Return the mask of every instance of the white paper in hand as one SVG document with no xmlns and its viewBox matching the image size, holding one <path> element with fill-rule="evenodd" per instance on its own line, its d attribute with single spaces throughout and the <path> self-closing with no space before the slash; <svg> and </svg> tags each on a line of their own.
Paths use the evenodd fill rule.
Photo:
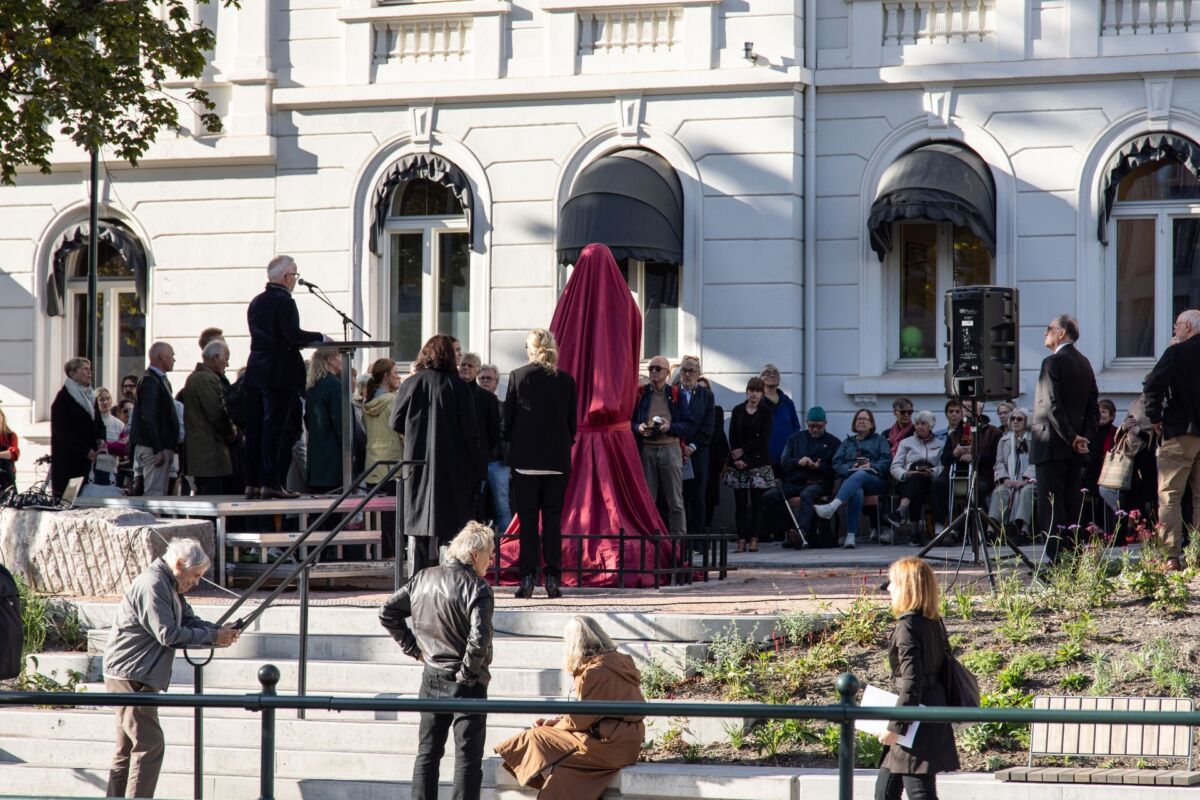
<svg viewBox="0 0 1200 800">
<path fill-rule="evenodd" d="M 899 699 L 897 695 L 869 684 L 865 689 L 860 705 L 865 707 L 896 706 Z M 888 720 L 868 720 L 860 719 L 855 721 L 855 728 L 877 737 L 887 732 Z M 899 735 L 895 744 L 906 748 L 911 749 L 920 722 L 910 722 L 906 734 Z"/>
</svg>

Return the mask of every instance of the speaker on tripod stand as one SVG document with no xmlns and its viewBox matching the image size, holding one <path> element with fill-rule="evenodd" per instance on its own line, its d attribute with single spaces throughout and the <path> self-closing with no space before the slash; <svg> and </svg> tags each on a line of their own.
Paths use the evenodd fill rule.
<svg viewBox="0 0 1200 800">
<path fill-rule="evenodd" d="M 965 286 L 948 290 L 945 295 L 945 313 L 947 360 L 945 375 L 945 389 L 948 397 L 981 400 L 1010 400 L 1018 394 L 1019 371 L 1018 366 L 1018 291 L 1013 287 L 990 286 Z"/>
</svg>

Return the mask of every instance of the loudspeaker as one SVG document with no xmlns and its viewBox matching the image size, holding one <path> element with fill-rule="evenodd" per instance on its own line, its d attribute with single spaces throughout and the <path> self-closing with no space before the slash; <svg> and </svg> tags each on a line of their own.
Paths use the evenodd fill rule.
<svg viewBox="0 0 1200 800">
<path fill-rule="evenodd" d="M 1018 292 L 1015 288 L 995 286 L 968 286 L 951 289 L 945 293 L 945 313 L 947 360 L 945 378 L 946 396 L 978 399 L 1011 399 L 1018 394 Z"/>
</svg>

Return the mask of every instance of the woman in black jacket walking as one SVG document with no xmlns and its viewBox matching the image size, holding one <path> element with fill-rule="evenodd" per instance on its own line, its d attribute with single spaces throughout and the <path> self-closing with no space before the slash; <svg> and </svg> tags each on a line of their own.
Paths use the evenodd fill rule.
<svg viewBox="0 0 1200 800">
<path fill-rule="evenodd" d="M 891 599 L 891 610 L 898 620 L 887 653 L 899 706 L 943 706 L 947 704 L 944 671 L 948 640 L 939 612 L 939 590 L 935 575 L 927 563 L 915 557 L 907 557 L 892 563 L 888 573 L 888 589 Z M 952 726 L 946 723 L 921 722 L 910 748 L 895 744 L 912 723 L 892 721 L 887 732 L 879 737 L 885 748 L 875 790 L 875 800 L 900 800 L 902 790 L 910 800 L 936 800 L 936 773 L 960 769 Z"/>
</svg>

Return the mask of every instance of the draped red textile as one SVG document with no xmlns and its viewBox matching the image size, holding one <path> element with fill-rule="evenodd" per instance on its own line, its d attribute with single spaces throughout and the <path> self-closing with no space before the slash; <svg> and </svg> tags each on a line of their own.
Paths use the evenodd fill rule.
<svg viewBox="0 0 1200 800">
<path fill-rule="evenodd" d="M 610 535 L 625 529 L 624 564 L 626 568 L 666 566 L 669 555 L 665 537 L 655 535 L 662 524 L 646 484 L 630 423 L 636 398 L 642 321 L 638 308 L 608 246 L 592 243 L 583 250 L 557 305 L 550 327 L 559 346 L 558 367 L 576 379 L 578 394 L 578 431 L 572 453 L 572 469 L 564 502 L 562 578 L 565 585 L 608 587 L 618 586 L 616 571 L 621 547 L 618 540 L 579 540 L 574 533 Z M 504 582 L 514 581 L 519 545 L 515 539 L 503 542 L 500 557 Z M 625 575 L 624 587 L 652 586 L 653 575 Z M 583 574 L 580 584 L 575 571 L 582 556 L 584 568 L 604 567 L 613 573 Z M 518 520 L 514 520 L 508 532 L 518 531 Z"/>
</svg>

